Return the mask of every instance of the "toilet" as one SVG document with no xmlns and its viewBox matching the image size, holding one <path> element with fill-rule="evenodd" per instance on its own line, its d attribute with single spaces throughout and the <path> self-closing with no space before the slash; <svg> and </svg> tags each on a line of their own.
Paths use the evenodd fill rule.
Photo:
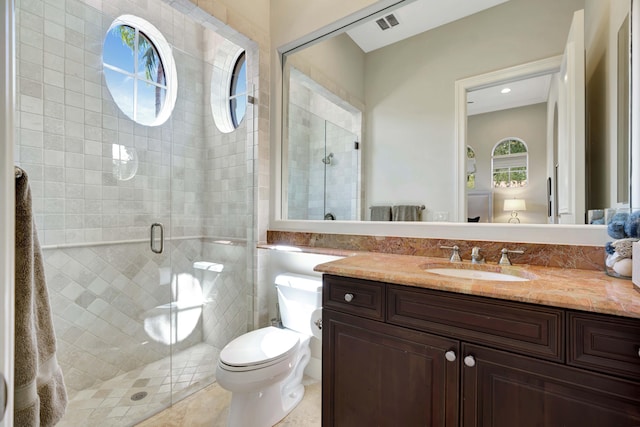
<svg viewBox="0 0 640 427">
<path fill-rule="evenodd" d="M 312 321 L 318 318 L 322 296 L 322 278 L 289 273 L 277 275 L 275 282 L 283 328 L 271 326 L 249 332 L 233 340 L 222 349 L 216 371 L 217 380 L 221 387 L 232 392 L 228 421 L 229 427 L 271 427 L 287 415 L 301 400 L 304 394 L 304 387 L 301 383 L 304 371 L 311 355 L 309 344 L 312 336 L 320 337 L 320 329 Z"/>
</svg>

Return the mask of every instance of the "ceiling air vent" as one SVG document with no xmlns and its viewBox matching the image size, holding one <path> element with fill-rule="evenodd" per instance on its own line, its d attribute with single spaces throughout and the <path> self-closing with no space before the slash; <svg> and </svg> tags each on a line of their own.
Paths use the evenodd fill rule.
<svg viewBox="0 0 640 427">
<path fill-rule="evenodd" d="M 375 21 L 382 30 L 386 30 L 399 24 L 399 22 L 395 16 L 395 15 L 391 14 L 377 20 Z"/>
</svg>

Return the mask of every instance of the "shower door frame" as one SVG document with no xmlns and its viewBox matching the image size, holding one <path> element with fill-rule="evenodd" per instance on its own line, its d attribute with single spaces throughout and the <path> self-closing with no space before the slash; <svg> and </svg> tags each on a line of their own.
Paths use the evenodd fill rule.
<svg viewBox="0 0 640 427">
<path fill-rule="evenodd" d="M 0 12 L 1 27 L 0 42 L 3 51 L 0 57 L 0 82 L 2 97 L 0 105 L 0 127 L 3 131 L 0 137 L 0 198 L 3 202 L 0 209 L 0 240 L 1 250 L 4 255 L 0 259 L 0 349 L 0 373 L 6 380 L 6 410 L 0 405 L 0 427 L 12 427 L 13 423 L 14 319 L 14 280 L 15 200 L 15 180 L 13 164 L 15 93 L 15 27 L 14 0 L 6 0 Z"/>
</svg>

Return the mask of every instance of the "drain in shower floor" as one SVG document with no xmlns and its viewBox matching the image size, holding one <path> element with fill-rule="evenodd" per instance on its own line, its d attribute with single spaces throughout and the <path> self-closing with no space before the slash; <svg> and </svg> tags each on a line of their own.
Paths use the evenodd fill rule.
<svg viewBox="0 0 640 427">
<path fill-rule="evenodd" d="M 140 392 L 135 393 L 131 396 L 131 400 L 134 401 L 138 401 L 143 399 L 149 394 L 145 391 L 142 391 Z"/>
</svg>

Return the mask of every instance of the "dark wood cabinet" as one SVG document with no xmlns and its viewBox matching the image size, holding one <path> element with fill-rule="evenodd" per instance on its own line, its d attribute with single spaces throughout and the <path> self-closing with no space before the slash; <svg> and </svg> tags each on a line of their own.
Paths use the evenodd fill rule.
<svg viewBox="0 0 640 427">
<path fill-rule="evenodd" d="M 457 426 L 457 402 L 459 379 L 459 370 L 456 361 L 448 362 L 444 354 L 450 350 L 454 355 L 459 352 L 457 341 L 405 329 L 333 311 L 327 309 L 323 314 L 323 360 L 327 361 L 323 366 L 323 400 L 332 404 L 323 406 L 324 425 L 348 426 Z"/>
<path fill-rule="evenodd" d="M 323 426 L 504 426 L 627 427 L 640 426 L 640 382 L 637 376 L 640 363 L 640 320 L 575 311 L 350 278 L 325 275 L 323 294 Z"/>
<path fill-rule="evenodd" d="M 640 385 L 635 383 L 529 357 L 464 343 L 462 353 L 474 358 L 475 366 L 462 368 L 462 406 L 461 425 L 465 427 L 485 426 L 500 427 L 538 427 L 545 426 L 588 427 L 618 426 L 618 427 L 640 426 Z"/>
</svg>

